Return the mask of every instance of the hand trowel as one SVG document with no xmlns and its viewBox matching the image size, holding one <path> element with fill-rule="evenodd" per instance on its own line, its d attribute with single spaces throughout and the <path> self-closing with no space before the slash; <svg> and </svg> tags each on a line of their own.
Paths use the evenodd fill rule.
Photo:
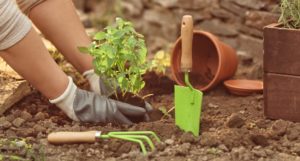
<svg viewBox="0 0 300 161">
<path fill-rule="evenodd" d="M 187 132 L 192 132 L 195 136 L 199 136 L 200 123 L 200 119 L 203 93 L 200 91 L 195 89 L 192 85 L 189 80 L 189 73 L 192 72 L 192 55 L 193 33 L 193 21 L 192 16 L 188 15 L 184 15 L 182 19 L 181 30 L 181 41 L 182 45 L 181 62 L 181 72 L 183 72 L 186 87 L 182 86 L 175 85 L 175 122 L 178 127 Z"/>
</svg>

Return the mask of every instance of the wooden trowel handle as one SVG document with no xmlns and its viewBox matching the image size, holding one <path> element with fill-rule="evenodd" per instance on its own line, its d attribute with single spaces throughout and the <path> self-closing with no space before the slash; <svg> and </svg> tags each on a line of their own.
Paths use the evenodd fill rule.
<svg viewBox="0 0 300 161">
<path fill-rule="evenodd" d="M 96 140 L 96 136 L 95 138 L 96 131 L 89 131 L 85 132 L 58 132 L 52 133 L 48 135 L 48 142 L 53 144 L 78 143 L 94 143 Z"/>
<path fill-rule="evenodd" d="M 182 52 L 181 59 L 181 71 L 186 72 L 191 70 L 192 68 L 192 51 L 193 33 L 193 20 L 192 16 L 188 15 L 184 15 L 182 19 L 181 30 Z"/>
</svg>

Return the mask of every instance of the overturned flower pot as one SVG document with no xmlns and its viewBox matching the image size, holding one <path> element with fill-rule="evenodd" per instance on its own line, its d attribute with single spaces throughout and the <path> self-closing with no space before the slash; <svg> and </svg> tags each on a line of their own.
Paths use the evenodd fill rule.
<svg viewBox="0 0 300 161">
<path fill-rule="evenodd" d="M 192 64 L 193 64 L 192 70 L 190 74 L 190 80 L 192 85 L 196 88 L 202 91 L 206 91 L 211 89 L 217 85 L 222 81 L 227 79 L 231 77 L 235 74 L 237 68 L 238 62 L 236 52 L 234 49 L 220 41 L 217 37 L 210 33 L 202 31 L 194 31 L 193 38 L 192 58 L 193 60 Z M 171 59 L 171 64 L 172 74 L 176 82 L 180 85 L 185 85 L 184 80 L 183 73 L 180 72 L 181 48 L 181 37 L 176 42 L 173 51 Z"/>
</svg>

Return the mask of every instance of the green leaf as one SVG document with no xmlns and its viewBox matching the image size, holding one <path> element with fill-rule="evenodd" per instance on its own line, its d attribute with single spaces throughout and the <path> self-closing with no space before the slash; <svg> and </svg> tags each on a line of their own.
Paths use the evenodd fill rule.
<svg viewBox="0 0 300 161">
<path fill-rule="evenodd" d="M 105 32 L 98 32 L 94 37 L 95 40 L 101 40 L 105 39 L 106 35 Z"/>
</svg>

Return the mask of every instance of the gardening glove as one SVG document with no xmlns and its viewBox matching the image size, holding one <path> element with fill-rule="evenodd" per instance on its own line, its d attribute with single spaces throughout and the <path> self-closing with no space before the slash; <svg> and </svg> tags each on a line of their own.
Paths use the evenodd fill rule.
<svg viewBox="0 0 300 161">
<path fill-rule="evenodd" d="M 105 84 L 103 80 L 106 78 L 101 78 L 94 72 L 94 68 L 83 73 L 83 76 L 88 80 L 92 91 L 100 95 L 109 97 L 110 96 L 114 94 L 114 89 L 111 87 Z M 148 112 L 151 112 L 153 109 L 151 105 L 147 102 L 145 100 L 145 107 L 147 111 Z M 150 121 L 150 117 L 149 116 L 147 112 L 147 114 L 145 116 L 145 121 Z M 118 87 L 117 91 L 120 90 Z"/>
<path fill-rule="evenodd" d="M 67 88 L 63 94 L 55 99 L 49 101 L 54 104 L 65 112 L 68 116 L 70 118 L 75 121 L 87 122 L 98 123 L 107 123 L 111 122 L 123 124 L 132 124 L 131 117 L 142 117 L 144 121 L 148 121 L 149 117 L 146 112 L 149 111 L 153 108 L 147 104 L 145 109 L 140 107 L 134 106 L 121 102 L 106 98 L 108 97 L 98 95 L 92 92 L 85 91 L 80 89 L 73 83 L 72 78 L 69 77 L 69 83 Z"/>
<path fill-rule="evenodd" d="M 110 87 L 104 83 L 104 78 L 100 78 L 94 71 L 95 70 L 91 69 L 83 73 L 83 75 L 89 82 L 91 90 L 92 91 L 100 95 L 109 96 L 113 94 L 114 92 L 113 88 Z"/>
<path fill-rule="evenodd" d="M 132 124 L 132 123 L 131 119 L 137 117 L 142 117 L 145 122 L 147 118 L 147 110 L 143 108 L 135 106 L 125 103 L 117 101 L 112 99 L 108 99 L 107 97 L 98 95 L 94 93 L 78 89 L 77 88 L 75 100 L 73 105 L 75 113 L 79 120 L 83 122 L 100 122 L 104 123 L 113 122 L 124 124 Z"/>
</svg>

